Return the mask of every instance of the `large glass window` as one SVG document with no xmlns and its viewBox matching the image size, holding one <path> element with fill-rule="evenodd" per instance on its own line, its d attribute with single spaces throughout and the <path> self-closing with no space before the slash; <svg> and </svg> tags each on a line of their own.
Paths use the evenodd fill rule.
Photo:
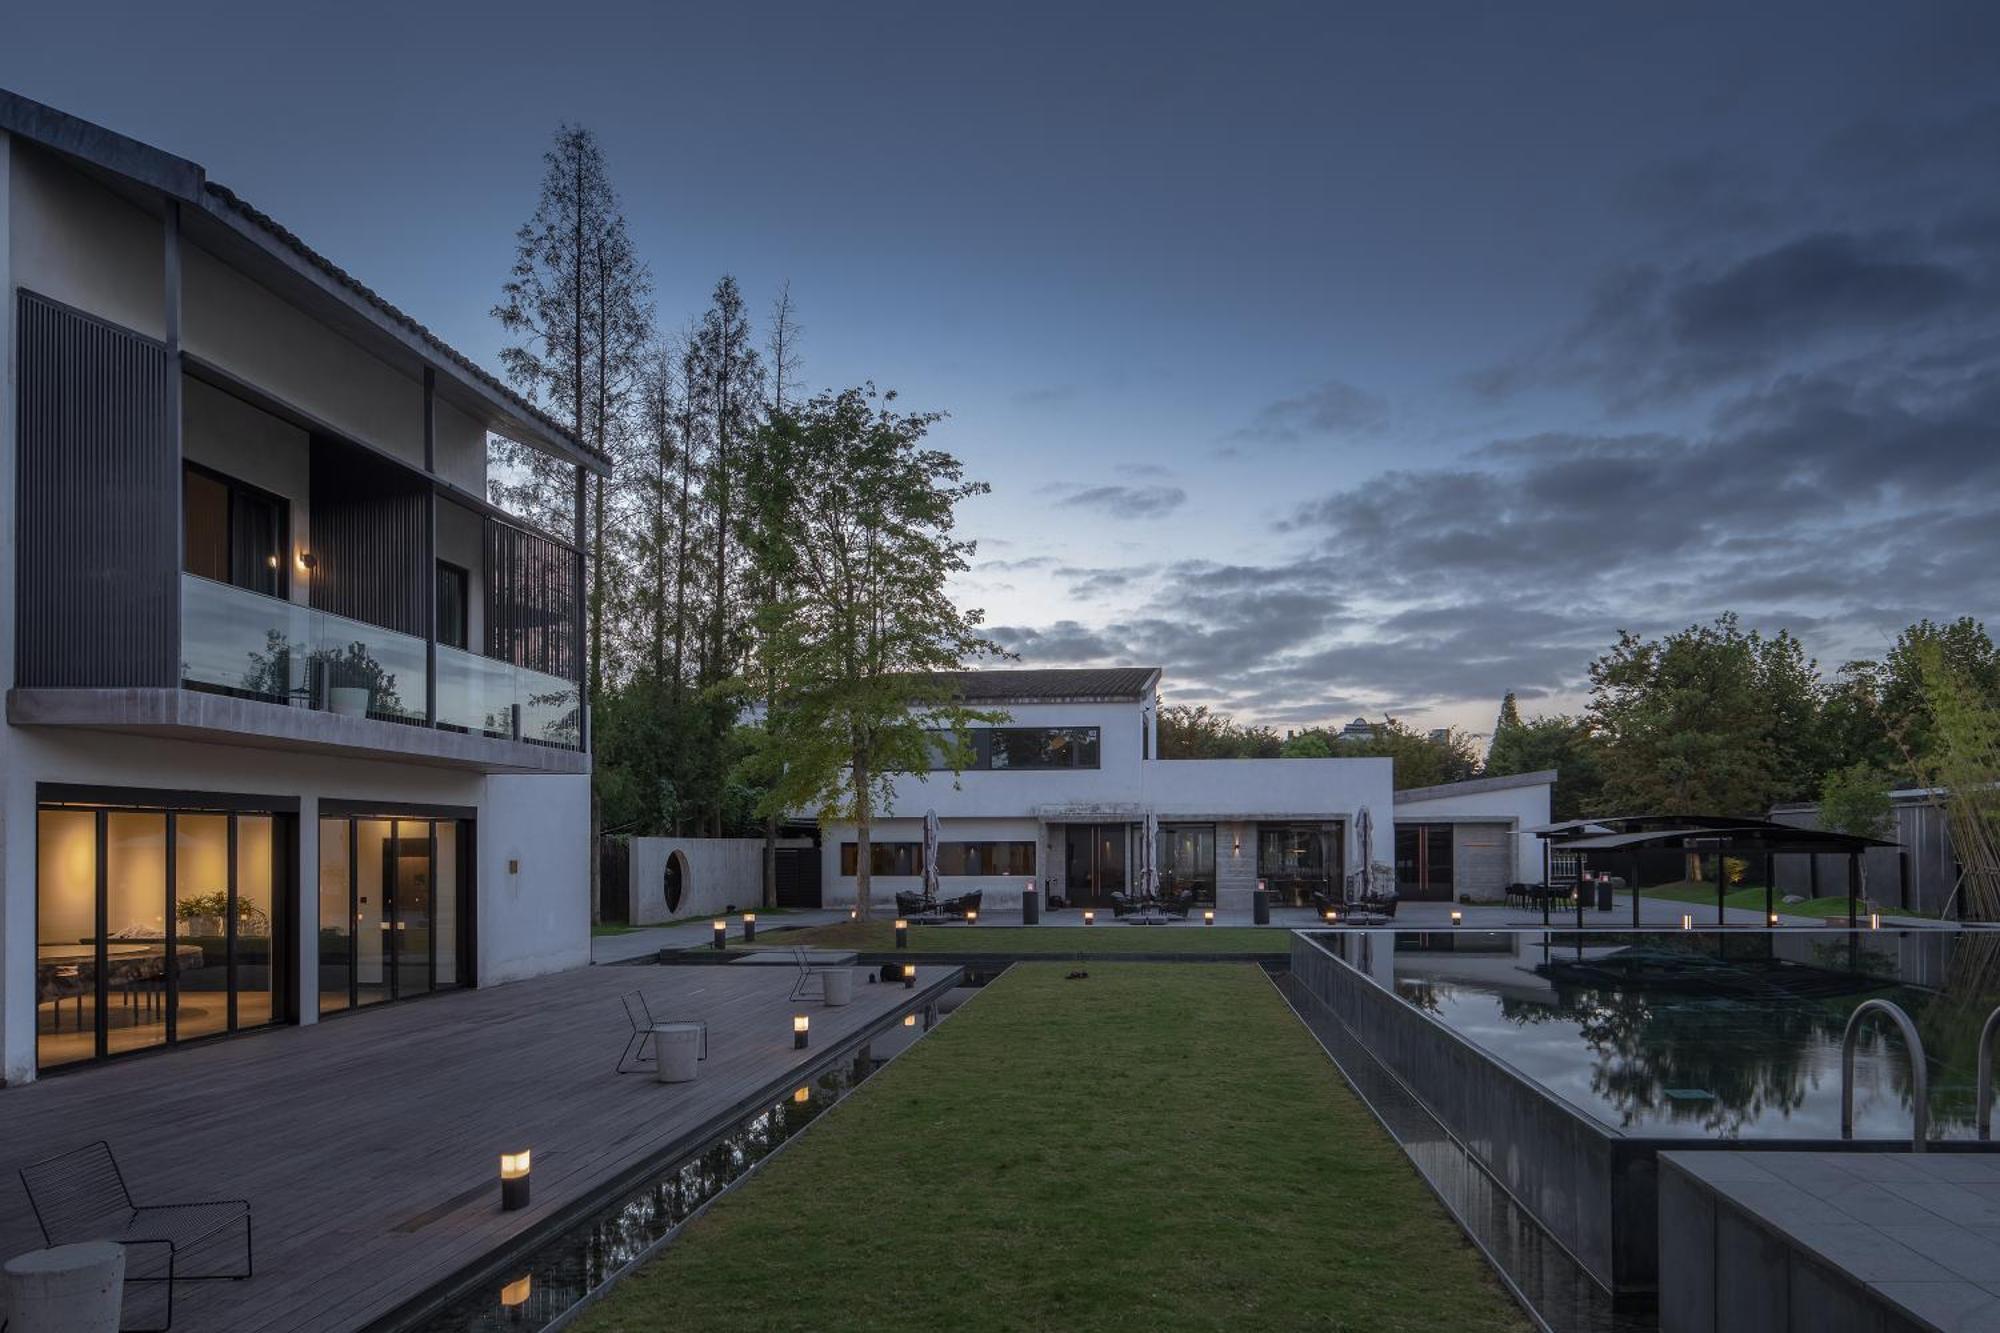
<svg viewBox="0 0 2000 1333">
<path fill-rule="evenodd" d="M 322 819 L 319 894 L 319 1005 L 323 1016 L 349 1008 L 415 997 L 467 984 L 469 954 L 465 931 L 470 918 L 464 901 L 471 886 L 462 861 L 468 842 L 465 822 L 453 819 L 365 818 Z"/>
<path fill-rule="evenodd" d="M 1338 827 L 1330 824 L 1262 824 L 1258 830 L 1258 875 L 1279 901 L 1301 906 L 1309 905 L 1312 893 L 1331 893 L 1340 881 L 1341 852 Z"/>
<path fill-rule="evenodd" d="M 38 812 L 37 1059 L 44 1068 L 229 1032 L 282 1019 L 284 959 L 274 947 L 286 894 L 285 816 L 207 810 L 51 805 Z"/>
<path fill-rule="evenodd" d="M 1451 825 L 1398 825 L 1395 830 L 1396 886 L 1399 897 L 1428 900 L 1450 900 L 1454 895 L 1453 831 Z"/>
<path fill-rule="evenodd" d="M 1176 893 L 1193 893 L 1200 902 L 1213 903 L 1216 888 L 1215 829 L 1214 824 L 1164 824 L 1159 829 L 1159 846 L 1157 856 L 1163 890 Z"/>
<path fill-rule="evenodd" d="M 1036 844 L 1032 841 L 940 841 L 938 848 L 938 873 L 942 876 L 982 876 L 1027 877 L 1035 875 Z"/>
<path fill-rule="evenodd" d="M 188 572 L 222 583 L 273 596 L 287 595 L 287 506 L 284 499 L 192 463 L 184 464 L 183 497 L 184 567 Z"/>
<path fill-rule="evenodd" d="M 1097 769 L 1100 765 L 1100 727 L 995 727 L 970 729 L 967 734 L 971 750 L 956 749 L 952 733 L 939 731 L 933 747 L 932 771 L 952 770 L 955 757 L 967 771 L 1006 770 Z"/>
<path fill-rule="evenodd" d="M 922 842 L 893 842 L 871 841 L 871 875 L 914 876 L 923 874 Z M 841 875 L 848 876 L 858 875 L 858 843 L 844 841 L 841 846 Z"/>
</svg>

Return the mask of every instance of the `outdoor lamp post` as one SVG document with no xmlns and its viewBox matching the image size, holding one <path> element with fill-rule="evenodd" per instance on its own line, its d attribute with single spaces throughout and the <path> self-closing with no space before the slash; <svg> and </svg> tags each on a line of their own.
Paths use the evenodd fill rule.
<svg viewBox="0 0 2000 1333">
<path fill-rule="evenodd" d="M 1212 909 L 1204 909 L 1203 914 L 1203 921 L 1205 926 L 1213 926 L 1215 923 L 1215 911 Z"/>
<path fill-rule="evenodd" d="M 916 984 L 917 972 L 916 964 L 904 964 L 902 971 L 903 980 L 905 989 L 914 989 Z"/>
<path fill-rule="evenodd" d="M 1462 911 L 1455 909 L 1450 912 L 1450 922 L 1453 927 L 1459 927 L 1462 923 Z"/>
<path fill-rule="evenodd" d="M 754 912 L 746 912 L 742 914 L 743 932 L 743 937 L 746 943 L 754 941 L 756 929 L 756 916 Z"/>
<path fill-rule="evenodd" d="M 966 923 L 968 926 L 975 925 L 978 917 L 978 912 L 975 910 L 968 910 L 965 915 Z"/>
<path fill-rule="evenodd" d="M 793 1016 L 792 1023 L 794 1049 L 805 1049 L 809 1043 L 809 1016 L 802 1014 Z"/>
<path fill-rule="evenodd" d="M 726 920 L 718 919 L 712 922 L 712 947 L 717 950 L 722 950 L 726 949 L 727 925 Z"/>
<path fill-rule="evenodd" d="M 908 920 L 899 917 L 894 922 L 895 945 L 896 949 L 908 949 Z"/>
<path fill-rule="evenodd" d="M 1085 909 L 1082 914 L 1083 922 L 1084 926 L 1090 926 L 1094 924 L 1094 911 L 1089 909 Z"/>
<path fill-rule="evenodd" d="M 518 1152 L 502 1154 L 500 1160 L 501 1206 L 503 1211 L 515 1211 L 527 1206 L 530 1199 L 530 1178 L 531 1150 L 525 1149 Z"/>
</svg>

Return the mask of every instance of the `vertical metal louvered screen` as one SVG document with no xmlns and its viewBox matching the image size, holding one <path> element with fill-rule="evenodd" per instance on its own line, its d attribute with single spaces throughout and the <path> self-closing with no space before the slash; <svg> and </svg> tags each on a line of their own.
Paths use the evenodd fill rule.
<svg viewBox="0 0 2000 1333">
<path fill-rule="evenodd" d="M 19 300 L 17 596 L 17 683 L 24 687 L 160 687 L 177 683 L 178 437 L 168 420 L 168 352 L 154 341 L 23 291 Z"/>
<path fill-rule="evenodd" d="M 311 577 L 311 605 L 316 609 L 425 639 L 430 633 L 428 600 L 431 579 L 426 536 L 428 489 L 422 476 L 337 441 L 314 437 L 311 450 L 311 543 L 316 564 Z"/>
<path fill-rule="evenodd" d="M 486 655 L 571 681 L 580 680 L 578 656 L 578 554 L 565 545 L 488 518 L 484 522 Z"/>
</svg>

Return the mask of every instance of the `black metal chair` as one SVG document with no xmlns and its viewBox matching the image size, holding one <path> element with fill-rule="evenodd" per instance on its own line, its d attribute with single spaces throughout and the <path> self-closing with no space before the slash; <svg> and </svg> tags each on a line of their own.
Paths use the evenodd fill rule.
<svg viewBox="0 0 2000 1333">
<path fill-rule="evenodd" d="M 633 1031 L 615 1069 L 618 1074 L 641 1072 L 648 1064 L 657 1064 L 657 1048 L 651 1056 L 646 1053 L 646 1045 L 654 1040 L 653 1028 L 660 1022 L 652 1014 L 642 992 L 633 991 L 620 998 Z M 707 1024 L 698 1020 L 667 1020 L 672 1021 L 697 1021 L 701 1030 L 699 1060 L 706 1060 L 707 1038 Z"/>
<path fill-rule="evenodd" d="M 172 1328 L 173 1284 L 185 1280 L 244 1280 L 253 1276 L 254 1254 L 250 1203 L 241 1199 L 140 1205 L 134 1202 L 107 1140 L 28 1164 L 18 1172 L 47 1246 L 105 1239 L 128 1247 L 163 1247 L 165 1254 L 165 1276 L 135 1275 L 128 1267 L 127 1282 L 166 1282 L 166 1321 L 155 1333 Z M 224 1241 L 239 1223 L 242 1230 L 242 1272 L 184 1271 L 184 1256 Z"/>
</svg>

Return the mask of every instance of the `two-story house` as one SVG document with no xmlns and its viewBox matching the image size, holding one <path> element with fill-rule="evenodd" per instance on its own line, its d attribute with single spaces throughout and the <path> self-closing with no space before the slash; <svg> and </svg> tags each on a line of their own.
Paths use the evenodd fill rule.
<svg viewBox="0 0 2000 1333">
<path fill-rule="evenodd" d="M 589 734 L 578 683 L 584 678 L 579 541 L 512 518 L 486 501 L 487 435 L 504 435 L 587 473 L 606 463 L 508 389 L 190 162 L 9 93 L 0 92 L 0 545 L 9 562 L 0 586 L 0 1070 L 9 1083 L 62 1067 L 587 963 Z"/>
<path fill-rule="evenodd" d="M 1396 792 L 1392 759 L 1361 757 L 1191 760 L 1158 757 L 1158 667 L 968 671 L 953 677 L 959 697 L 977 708 L 1005 713 L 1004 724 L 973 728 L 971 763 L 955 776 L 941 757 L 936 773 L 898 777 L 890 805 L 871 829 L 871 886 L 877 903 L 923 882 L 923 824 L 931 812 L 939 819 L 938 878 L 947 897 L 978 889 L 993 908 L 1015 908 L 1026 885 L 1037 883 L 1048 902 L 1093 907 L 1138 884 L 1148 817 L 1157 829 L 1153 861 L 1161 886 L 1193 891 L 1200 900 L 1244 911 L 1260 881 L 1279 904 L 1308 905 L 1314 892 L 1337 893 L 1366 860 L 1407 899 L 1498 896 L 1508 882 L 1542 879 L 1541 848 L 1529 831 L 1548 822 L 1552 771 Z M 827 828 L 822 847 L 823 901 L 853 903 L 859 846 L 852 825 Z"/>
</svg>

